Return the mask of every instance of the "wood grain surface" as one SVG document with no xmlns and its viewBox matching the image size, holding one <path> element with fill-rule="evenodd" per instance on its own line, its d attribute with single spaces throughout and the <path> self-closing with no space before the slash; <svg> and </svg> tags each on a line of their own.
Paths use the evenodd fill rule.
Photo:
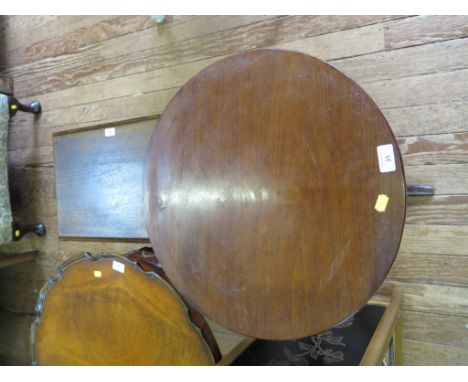
<svg viewBox="0 0 468 382">
<path fill-rule="evenodd" d="M 64 237 L 124 238 L 131 239 L 140 239 L 147 238 L 142 209 L 144 156 L 155 123 L 139 123 L 115 127 L 101 128 L 54 137 L 54 156 L 57 164 L 55 174 L 56 181 L 57 209 L 59 236 Z"/>
<path fill-rule="evenodd" d="M 58 279 L 49 281 L 40 294 L 37 310 L 38 315 L 32 329 L 33 363 L 43 365 L 209 365 L 214 363 L 213 357 L 209 348 L 198 330 L 190 320 L 187 309 L 174 290 L 167 283 L 154 273 L 146 273 L 124 257 L 104 255 L 95 257 L 84 256 L 63 265 L 58 272 Z"/>
<path fill-rule="evenodd" d="M 46 237 L 27 236 L 19 242 L 2 246 L 1 252 L 14 254 L 39 249 L 41 254 L 32 262 L 0 269 L 0 364 L 13 365 L 30 363 L 28 322 L 41 287 L 63 261 L 87 251 L 123 253 L 142 246 L 140 242 L 107 240 L 63 240 L 58 237 L 53 150 L 53 133 L 74 131 L 79 128 L 99 129 L 113 124 L 130 125 L 139 120 L 155 121 L 170 99 L 185 82 L 202 69 L 228 55 L 256 48 L 279 46 L 300 49 L 331 63 L 361 85 L 376 101 L 400 142 L 408 183 L 431 183 L 435 185 L 436 195 L 409 205 L 402 249 L 382 288 L 387 294 L 396 288 L 403 292 L 402 317 L 414 311 L 448 317 L 455 315 L 468 318 L 468 281 L 466 277 L 468 225 L 465 218 L 468 173 L 465 149 L 468 111 L 468 89 L 465 76 L 468 66 L 466 16 L 300 16 L 174 16 L 162 25 L 153 24 L 149 16 L 0 16 L 1 70 L 14 79 L 16 93 L 25 101 L 39 99 L 43 105 L 43 114 L 40 118 L 18 113 L 10 123 L 8 148 L 11 191 L 15 216 L 28 221 L 43 221 L 48 229 Z M 405 331 L 402 346 L 404 364 L 467 365 L 466 345 L 453 346 L 450 337 L 439 336 L 437 343 L 425 337 L 423 325 L 416 340 Z M 228 352 L 243 338 L 225 328 L 212 324 L 223 354 Z M 428 320 L 425 325 L 443 332 L 445 327 Z M 458 325 L 455 331 L 461 336 L 466 336 L 466 329 Z"/>
<path fill-rule="evenodd" d="M 258 50 L 221 60 L 201 72 L 184 85 L 164 111 L 152 137 L 147 156 L 148 208 L 147 226 L 151 241 L 169 278 L 188 302 L 217 323 L 242 334 L 258 338 L 281 339 L 304 337 L 332 327 L 364 305 L 380 285 L 390 268 L 399 246 L 405 215 L 405 186 L 400 154 L 394 137 L 381 112 L 361 88 L 332 67 L 308 55 L 280 50 Z M 397 171 L 380 172 L 376 146 L 393 144 Z M 374 208 L 379 194 L 386 194 L 391 200 L 383 213 Z"/>
</svg>

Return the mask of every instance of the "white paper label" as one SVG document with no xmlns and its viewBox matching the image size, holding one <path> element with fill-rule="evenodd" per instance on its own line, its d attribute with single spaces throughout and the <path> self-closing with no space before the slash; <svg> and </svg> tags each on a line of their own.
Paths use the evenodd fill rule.
<svg viewBox="0 0 468 382">
<path fill-rule="evenodd" d="M 112 268 L 117 271 L 121 273 L 124 273 L 125 269 L 125 265 L 119 262 L 114 260 L 112 264 Z"/>
<path fill-rule="evenodd" d="M 105 128 L 104 133 L 105 137 L 110 137 L 115 136 L 115 128 Z"/>
<path fill-rule="evenodd" d="M 377 147 L 377 151 L 379 164 L 379 168 L 381 173 L 390 172 L 396 171 L 396 165 L 394 155 L 393 146 L 391 143 L 386 145 L 382 145 Z"/>
</svg>

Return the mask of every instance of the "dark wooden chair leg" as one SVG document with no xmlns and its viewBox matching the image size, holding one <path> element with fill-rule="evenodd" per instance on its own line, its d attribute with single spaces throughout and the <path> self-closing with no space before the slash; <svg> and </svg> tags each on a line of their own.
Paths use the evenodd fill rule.
<svg viewBox="0 0 468 382">
<path fill-rule="evenodd" d="M 41 104 L 37 101 L 35 100 L 31 102 L 27 105 L 20 102 L 13 96 L 9 96 L 9 111 L 10 117 L 14 116 L 18 110 L 35 114 L 39 114 L 41 111 Z"/>
<path fill-rule="evenodd" d="M 34 259 L 38 256 L 39 252 L 37 251 L 30 251 L 32 252 L 27 252 L 19 254 L 13 255 L 4 256 L 0 257 L 0 268 L 9 266 L 22 263 L 33 260 Z"/>
<path fill-rule="evenodd" d="M 41 236 L 45 235 L 46 231 L 45 226 L 41 223 L 35 224 L 21 225 L 18 223 L 13 223 L 13 241 L 19 241 L 22 237 L 28 233 L 34 233 L 39 236 Z"/>
<path fill-rule="evenodd" d="M 430 185 L 408 185 L 406 189 L 407 189 L 407 195 L 410 196 L 433 196 L 435 192 L 434 186 Z"/>
</svg>

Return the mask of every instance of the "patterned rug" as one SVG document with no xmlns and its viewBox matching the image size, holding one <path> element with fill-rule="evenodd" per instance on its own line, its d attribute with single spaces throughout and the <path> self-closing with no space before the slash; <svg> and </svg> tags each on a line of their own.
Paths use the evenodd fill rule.
<svg viewBox="0 0 468 382">
<path fill-rule="evenodd" d="M 256 340 L 232 365 L 236 366 L 311 366 L 340 365 L 347 366 L 359 364 L 369 343 L 386 308 L 372 305 L 366 305 L 356 314 L 334 328 L 312 336 L 295 340 L 283 341 Z"/>
</svg>

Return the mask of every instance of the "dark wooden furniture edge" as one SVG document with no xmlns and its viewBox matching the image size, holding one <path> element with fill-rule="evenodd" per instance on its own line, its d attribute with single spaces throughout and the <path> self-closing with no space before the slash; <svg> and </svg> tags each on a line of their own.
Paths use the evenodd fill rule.
<svg viewBox="0 0 468 382">
<path fill-rule="evenodd" d="M 27 252 L 13 255 L 3 256 L 0 257 L 0 268 L 18 264 L 33 260 L 39 255 L 39 251 L 29 251 L 31 252 Z"/>
<path fill-rule="evenodd" d="M 406 189 L 407 195 L 408 196 L 433 196 L 435 192 L 435 190 L 434 186 L 425 184 L 416 184 L 412 185 L 407 185 Z"/>
<path fill-rule="evenodd" d="M 39 293 L 38 301 L 35 307 L 35 318 L 31 326 L 30 339 L 32 365 L 39 365 L 36 355 L 35 342 L 36 332 L 41 322 L 42 316 L 42 309 L 48 293 L 52 287 L 62 279 L 65 270 L 78 261 L 85 260 L 99 261 L 101 259 L 114 259 L 124 263 L 128 266 L 142 273 L 146 276 L 153 279 L 157 282 L 162 283 L 170 289 L 177 298 L 185 311 L 185 315 L 189 323 L 196 331 L 199 335 L 207 349 L 208 353 L 212 354 L 213 364 L 217 363 L 215 357 L 212 353 L 212 351 L 204 339 L 203 335 L 199 327 L 191 321 L 189 309 L 185 303 L 174 288 L 155 272 L 143 270 L 137 263 L 132 261 L 121 255 L 113 254 L 107 254 L 99 253 L 95 255 L 86 252 L 67 261 L 60 266 L 56 272 L 55 277 L 50 277 L 45 285 Z"/>
</svg>

